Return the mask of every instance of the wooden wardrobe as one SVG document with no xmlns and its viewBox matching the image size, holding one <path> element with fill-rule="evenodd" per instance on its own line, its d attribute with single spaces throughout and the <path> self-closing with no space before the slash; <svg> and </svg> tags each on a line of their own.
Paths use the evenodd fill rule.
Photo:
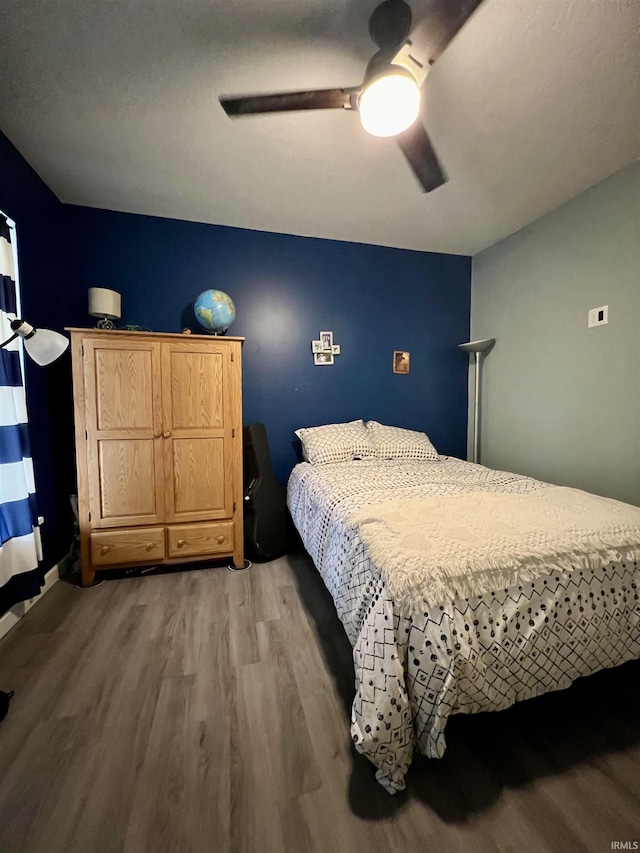
<svg viewBox="0 0 640 853">
<path fill-rule="evenodd" d="M 243 565 L 243 516 L 241 374 L 241 338 L 71 328 L 73 376 L 82 584 L 92 584 L 95 571 L 230 557 L 237 568 Z"/>
</svg>

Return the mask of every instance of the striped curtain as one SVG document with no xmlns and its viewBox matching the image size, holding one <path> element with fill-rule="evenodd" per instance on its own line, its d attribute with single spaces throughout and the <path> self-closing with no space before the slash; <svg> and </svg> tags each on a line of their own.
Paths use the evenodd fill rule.
<svg viewBox="0 0 640 853">
<path fill-rule="evenodd" d="M 0 349 L 0 615 L 17 603 L 38 594 L 42 585 L 42 573 L 37 566 L 42 557 L 36 505 L 33 466 L 29 446 L 26 403 L 19 341 L 15 340 L 5 348 Z M 10 325 L 19 310 L 14 261 L 15 230 L 10 227 L 6 218 L 0 213 L 0 343 L 13 335 Z"/>
</svg>

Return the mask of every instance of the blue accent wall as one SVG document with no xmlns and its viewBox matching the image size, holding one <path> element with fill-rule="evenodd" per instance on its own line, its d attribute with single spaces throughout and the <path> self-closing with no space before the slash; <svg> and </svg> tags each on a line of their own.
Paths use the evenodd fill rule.
<svg viewBox="0 0 640 853">
<path fill-rule="evenodd" d="M 108 287 L 123 293 L 123 323 L 139 324 L 154 331 L 179 332 L 186 326 L 199 331 L 192 312 L 193 299 L 207 287 L 225 290 L 235 302 L 238 317 L 228 334 L 244 337 L 244 422 L 262 421 L 267 429 L 275 473 L 284 482 L 296 460 L 293 431 L 299 427 L 364 418 L 428 432 L 440 453 L 466 456 L 467 395 L 467 359 L 456 345 L 469 337 L 471 258 L 253 231 L 64 205 L 73 278 L 68 323 L 84 326 L 93 324 L 86 312 L 86 289 L 91 286 Z M 334 366 L 314 366 L 310 344 L 322 330 L 331 330 L 342 351 Z M 409 375 L 392 374 L 392 350 L 409 350 L 412 356 Z"/>
</svg>

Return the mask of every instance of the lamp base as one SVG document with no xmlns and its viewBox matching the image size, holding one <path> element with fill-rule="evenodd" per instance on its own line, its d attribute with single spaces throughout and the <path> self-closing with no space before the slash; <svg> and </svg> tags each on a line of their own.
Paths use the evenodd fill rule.
<svg viewBox="0 0 640 853">
<path fill-rule="evenodd" d="M 96 324 L 96 328 L 104 330 L 115 330 L 116 328 L 115 324 L 109 318 L 105 317 L 99 320 Z"/>
</svg>

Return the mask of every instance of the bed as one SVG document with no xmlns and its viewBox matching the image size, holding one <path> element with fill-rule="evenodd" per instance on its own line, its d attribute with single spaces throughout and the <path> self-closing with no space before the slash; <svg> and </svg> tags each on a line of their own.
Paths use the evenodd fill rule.
<svg viewBox="0 0 640 853">
<path fill-rule="evenodd" d="M 434 453 L 416 458 L 373 449 L 364 443 L 333 462 L 334 454 L 299 463 L 289 477 L 287 504 L 304 545 L 327 586 L 354 651 L 355 688 L 350 733 L 357 749 L 375 765 L 377 779 L 390 794 L 402 789 L 415 749 L 430 758 L 442 757 L 446 749 L 445 726 L 451 714 L 502 710 L 515 702 L 569 686 L 578 677 L 640 657 L 640 547 L 640 508 L 608 500 L 604 508 L 614 514 L 615 535 L 595 537 L 589 553 L 554 559 L 546 566 L 544 549 L 530 562 L 487 558 L 488 571 L 431 582 L 436 574 L 426 559 L 426 572 L 416 574 L 422 586 L 407 589 L 387 564 L 386 547 L 398 536 L 405 543 L 395 557 L 405 565 L 425 558 L 440 514 L 447 512 L 454 520 L 452 539 L 472 527 L 470 507 L 489 502 L 488 516 L 501 517 L 491 506 L 522 506 L 529 514 L 531 506 L 552 500 L 586 501 L 594 496 Z M 475 530 L 474 554 L 491 539 Z M 554 508 L 550 525 L 563 516 Z M 443 554 L 465 551 L 457 546 Z"/>
</svg>

